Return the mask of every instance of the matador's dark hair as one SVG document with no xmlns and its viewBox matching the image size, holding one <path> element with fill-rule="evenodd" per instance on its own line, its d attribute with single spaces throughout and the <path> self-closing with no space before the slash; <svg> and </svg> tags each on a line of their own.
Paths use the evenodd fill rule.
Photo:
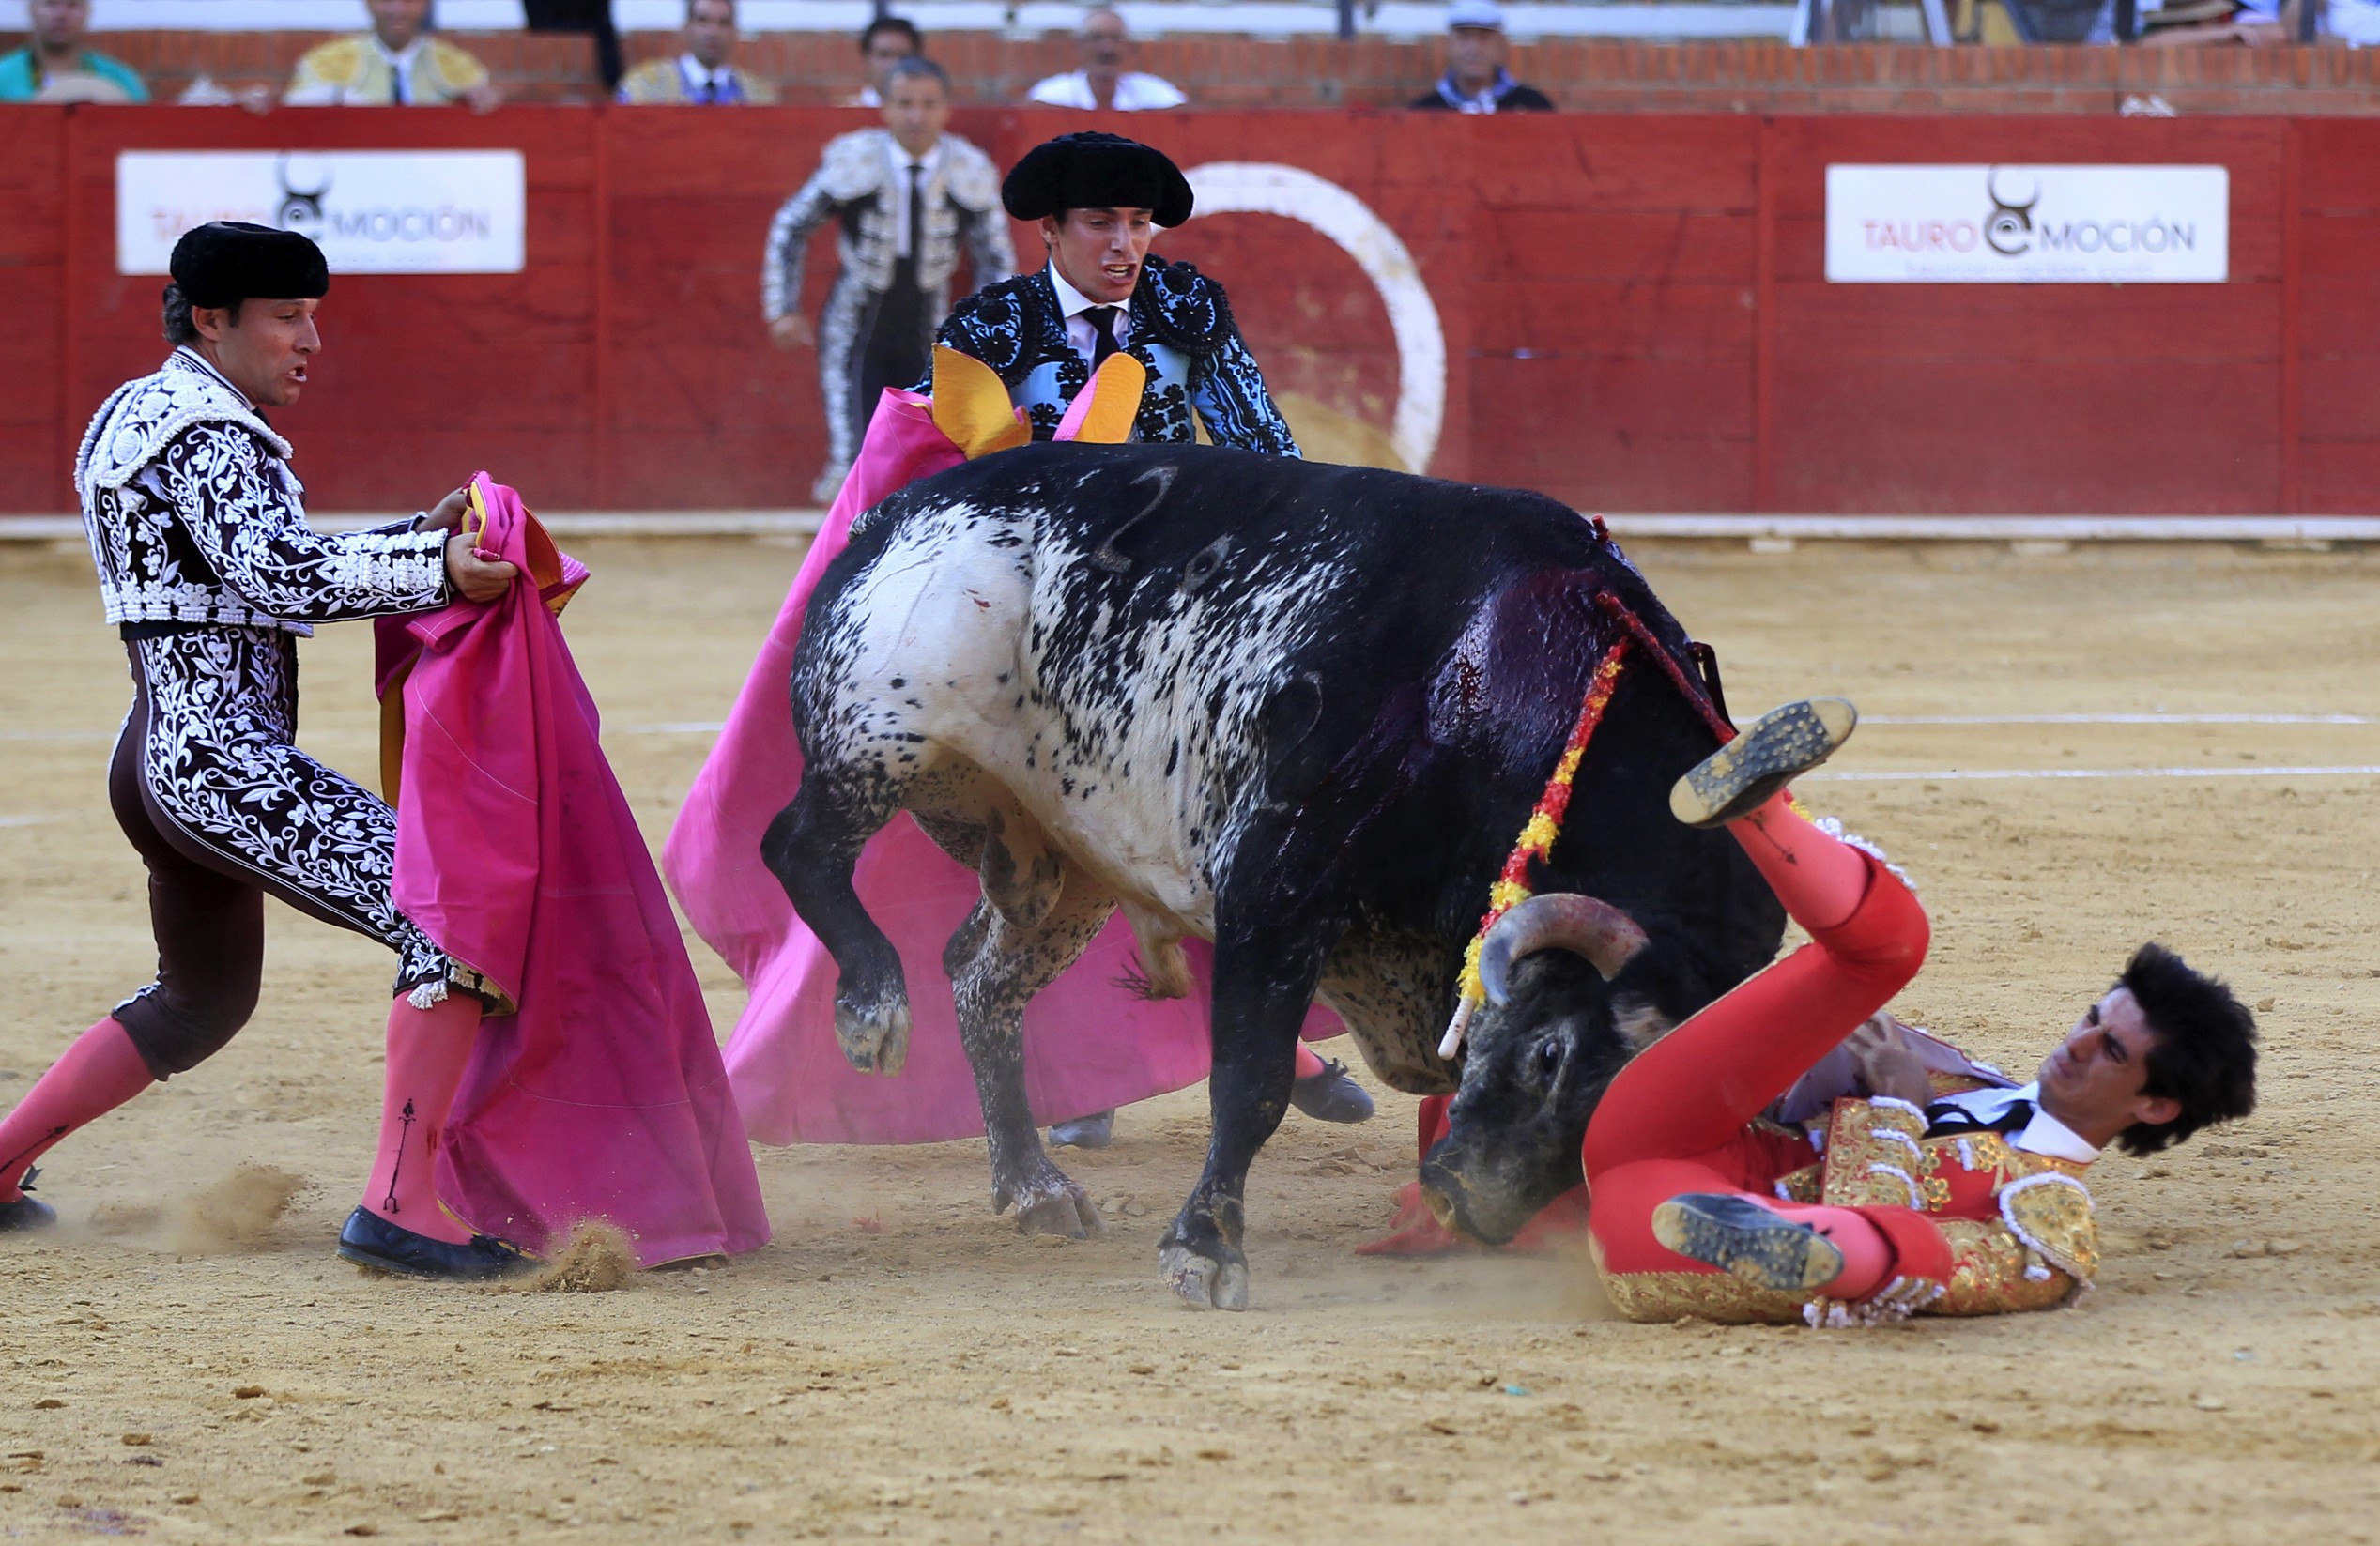
<svg viewBox="0 0 2380 1546">
<path fill-rule="evenodd" d="M 2127 1153 L 2143 1156 L 2185 1140 L 2204 1126 L 2247 1116 L 2254 1108 L 2257 1032 L 2252 1015 L 2223 981 L 2192 970 L 2176 953 L 2154 941 L 2140 946 L 2118 980 L 2138 1003 L 2155 1038 L 2146 1057 L 2142 1094 L 2177 1100 L 2182 1110 L 2164 1124 L 2136 1123 L 2118 1135 L 2116 1141 Z"/>
<path fill-rule="evenodd" d="M 192 303 L 177 284 L 169 282 L 162 291 L 162 329 L 167 342 L 177 346 L 196 344 L 202 336 L 194 325 Z M 237 326 L 242 302 L 235 298 L 224 308 L 231 322 Z"/>
<path fill-rule="evenodd" d="M 920 54 L 913 54 L 893 64 L 885 73 L 886 88 L 903 79 L 925 78 L 933 80 L 940 84 L 947 95 L 952 88 L 947 71 L 938 63 Z"/>
</svg>

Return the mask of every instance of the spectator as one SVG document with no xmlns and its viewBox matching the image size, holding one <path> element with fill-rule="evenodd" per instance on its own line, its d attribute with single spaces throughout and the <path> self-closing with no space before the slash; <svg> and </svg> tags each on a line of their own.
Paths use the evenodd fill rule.
<svg viewBox="0 0 2380 1546">
<path fill-rule="evenodd" d="M 480 114 L 492 110 L 502 99 L 481 63 L 468 53 L 428 33 L 429 0 L 366 0 L 373 24 L 371 30 L 320 44 L 300 58 L 283 99 L 286 105 L 446 105 L 459 100 Z"/>
<path fill-rule="evenodd" d="M 1175 85 L 1157 76 L 1125 69 L 1133 48 L 1126 22 L 1116 10 L 1102 6 L 1085 13 L 1076 38 L 1083 69 L 1044 79 L 1030 89 L 1029 102 L 1069 108 L 1129 111 L 1169 109 L 1184 105 L 1189 99 Z"/>
<path fill-rule="evenodd" d="M 84 48 L 89 22 L 89 0 L 28 0 L 30 37 L 25 48 L 0 57 L 0 102 L 146 102 L 149 98 L 139 74 L 119 61 Z"/>
<path fill-rule="evenodd" d="M 901 60 L 923 54 L 922 34 L 913 22 L 884 13 L 872 20 L 860 35 L 859 46 L 869 78 L 869 84 L 838 105 L 883 109 L 890 72 Z"/>
<path fill-rule="evenodd" d="M 996 168 L 977 146 L 946 131 L 950 87 L 942 68 L 922 56 L 898 61 L 886 78 L 883 127 L 840 135 L 827 144 L 818 172 L 776 212 L 768 237 L 762 275 L 763 313 L 772 341 L 781 349 L 817 346 L 829 443 L 827 463 L 812 489 L 821 505 L 833 501 L 885 388 L 906 388 L 926 374 L 934 332 L 950 310 L 952 280 L 963 252 L 975 288 L 1008 279 L 1016 268 Z M 830 222 L 837 225 L 839 270 L 815 330 L 800 309 L 809 237 Z"/>
<path fill-rule="evenodd" d="M 2296 41 L 2296 26 L 2284 24 L 2282 0 L 2150 0 L 2139 7 L 2140 43 L 2153 47 L 2227 45 L 2274 46 Z"/>
<path fill-rule="evenodd" d="M 770 84 L 745 76 L 730 63 L 739 37 L 735 0 L 686 0 L 683 32 L 684 52 L 675 58 L 652 59 L 625 74 L 617 94 L 620 102 L 637 105 L 729 104 L 770 105 L 776 98 Z"/>
<path fill-rule="evenodd" d="M 1469 114 L 1553 110 L 1555 104 L 1540 91 L 1515 81 L 1504 66 L 1508 46 L 1503 15 L 1496 0 L 1452 0 L 1448 18 L 1448 69 L 1432 91 L 1409 105 L 1416 110 L 1453 111 Z"/>
</svg>

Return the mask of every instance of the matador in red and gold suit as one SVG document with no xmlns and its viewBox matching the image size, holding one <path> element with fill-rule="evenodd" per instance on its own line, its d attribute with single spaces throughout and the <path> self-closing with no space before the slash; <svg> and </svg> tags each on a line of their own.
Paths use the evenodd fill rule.
<svg viewBox="0 0 2380 1546">
<path fill-rule="evenodd" d="M 2053 1308 L 2086 1292 L 2098 1269 L 2098 1246 L 2085 1171 L 2107 1141 L 2147 1154 L 2253 1107 L 2254 1022 L 2229 989 L 2156 943 L 2144 946 L 2025 1086 L 1881 1013 L 1925 960 L 1929 921 L 1901 875 L 1874 853 L 1804 819 L 1781 785 L 1839 747 L 1856 719 L 1848 702 L 1820 698 L 1778 709 L 1681 782 L 1671 804 L 1683 820 L 1728 827 L 1811 941 L 1658 1039 L 1617 1075 L 1591 1117 L 1581 1152 L 1587 1185 L 1543 1213 L 1520 1243 L 1540 1245 L 1583 1225 L 1605 1294 L 1627 1319 L 1851 1324 L 1918 1314 L 1969 1315 Z M 1415 1221 L 1388 1248 L 1428 1248 Z M 1423 1150 L 1436 1140 L 1424 1112 Z"/>
</svg>

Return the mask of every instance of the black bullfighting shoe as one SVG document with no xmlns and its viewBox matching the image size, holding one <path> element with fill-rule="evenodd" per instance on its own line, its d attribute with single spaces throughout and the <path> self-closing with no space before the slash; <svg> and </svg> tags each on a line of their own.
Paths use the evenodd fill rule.
<svg viewBox="0 0 2380 1546">
<path fill-rule="evenodd" d="M 1688 826 L 1715 827 L 1749 814 L 1797 776 L 1823 763 L 1850 738 L 1858 714 L 1850 701 L 1837 697 L 1819 697 L 1785 704 L 1770 712 L 1681 778 L 1671 789 L 1670 805 L 1674 816 Z"/>
<path fill-rule="evenodd" d="M 0 1234 L 37 1231 L 53 1226 L 57 1218 L 54 1208 L 28 1195 L 0 1205 Z M 34 1189 L 34 1181 L 40 1172 L 38 1167 L 28 1168 L 17 1185 L 21 1192 L 29 1193 Z"/>
<path fill-rule="evenodd" d="M 468 1244 L 451 1244 L 402 1228 L 360 1206 L 352 1212 L 342 1230 L 337 1249 L 339 1256 L 361 1266 L 399 1276 L 457 1281 L 484 1281 L 530 1271 L 535 1261 L 492 1236 L 475 1235 Z"/>
<path fill-rule="evenodd" d="M 1807 1293 L 1833 1281 L 1844 1269 L 1841 1250 L 1813 1228 L 1780 1216 L 1748 1198 L 1728 1194 L 1686 1194 L 1674 1197 L 1654 1209 L 1651 1221 L 1654 1236 L 1665 1248 L 1715 1267 L 1755 1286 L 1789 1293 Z"/>
<path fill-rule="evenodd" d="M 1104 1150 L 1113 1142 L 1115 1110 L 1110 1110 L 1069 1121 L 1052 1125 L 1048 1131 L 1051 1147 L 1073 1146 L 1088 1150 Z"/>
<path fill-rule="evenodd" d="M 1310 1117 L 1329 1123 L 1355 1124 L 1370 1120 L 1376 1113 L 1374 1099 L 1352 1079 L 1345 1064 L 1332 1059 L 1320 1073 L 1293 1080 L 1291 1098 L 1294 1108 Z"/>
</svg>

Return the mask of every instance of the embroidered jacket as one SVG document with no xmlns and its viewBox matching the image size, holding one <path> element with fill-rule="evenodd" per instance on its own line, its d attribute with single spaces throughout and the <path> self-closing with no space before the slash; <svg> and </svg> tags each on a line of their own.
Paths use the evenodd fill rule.
<svg viewBox="0 0 2380 1546">
<path fill-rule="evenodd" d="M 412 532 L 409 521 L 365 532 L 325 537 L 306 527 L 301 486 L 286 464 L 292 448 L 267 425 L 244 396 L 194 351 L 179 347 L 156 373 L 117 388 L 95 415 L 78 451 L 74 479 L 110 623 L 179 622 L 271 628 L 308 635 L 312 623 L 431 609 L 447 600 L 443 532 Z"/>
<path fill-rule="evenodd" d="M 2097 1270 L 2098 1253 L 2091 1196 L 2082 1180 L 2088 1163 L 2018 1148 L 1998 1131 L 1977 1131 L 1927 1139 L 1926 1113 L 1902 1100 L 1838 1099 L 1828 1116 L 1823 1161 L 1777 1180 L 1779 1198 L 1845 1206 L 1911 1207 L 1927 1216 L 1941 1231 L 1951 1250 L 1951 1270 L 1939 1296 L 1913 1306 L 1928 1314 L 1973 1315 L 2051 1308 L 2087 1290 Z M 1937 1094 L 1985 1087 L 1982 1082 L 1937 1079 Z"/>
<path fill-rule="evenodd" d="M 730 66 L 723 66 L 713 79 L 717 83 L 707 99 L 693 83 L 690 55 L 680 55 L 645 61 L 628 71 L 622 78 L 616 93 L 617 101 L 632 105 L 772 105 L 776 99 L 775 88 L 768 82 L 751 77 Z"/>
<path fill-rule="evenodd" d="M 332 39 L 307 52 L 299 61 L 283 99 L 285 105 L 395 105 L 399 102 L 394 69 L 374 35 L 368 32 Z M 407 105 L 446 105 L 488 81 L 488 73 L 479 60 L 463 49 L 433 35 L 422 38 L 409 60 L 404 100 Z"/>
<path fill-rule="evenodd" d="M 1193 408 L 1216 443 L 1273 454 L 1298 455 L 1293 434 L 1270 397 L 1255 360 L 1240 336 L 1222 286 L 1192 267 L 1150 255 L 1129 302 L 1131 340 L 1124 348 L 1145 367 L 1149 375 L 1133 437 L 1143 441 L 1193 441 Z M 977 292 L 954 310 L 938 341 L 990 365 L 1030 417 L 1036 439 L 1051 439 L 1069 405 L 1089 380 L 1090 369 L 1067 338 L 1056 293 L 1046 268 Z"/>
<path fill-rule="evenodd" d="M 1748 1180 L 1766 1175 L 1770 1190 L 1786 1201 L 1864 1208 L 1907 1261 L 1925 1262 L 1862 1306 L 1754 1286 L 1724 1272 L 1612 1272 L 1596 1258 L 1604 1290 L 1623 1317 L 1658 1322 L 1688 1314 L 1724 1323 L 1824 1324 L 1891 1320 L 1913 1313 L 1964 1316 L 2051 1309 L 2085 1293 L 2098 1271 L 2098 1251 L 2092 1200 L 2083 1180 L 2089 1162 L 2019 1148 L 2000 1131 L 1975 1130 L 1927 1138 L 1928 1115 L 1914 1105 L 1886 1097 L 1838 1096 L 1850 1061 L 1837 1057 L 1820 1064 L 1764 1118 L 1748 1125 L 1735 1146 Z M 2012 1088 L 2007 1077 L 1920 1032 L 1904 1030 L 1928 1074 L 1935 1098 L 1978 1090 Z"/>
<path fill-rule="evenodd" d="M 839 282 L 882 294 L 892 286 L 897 261 L 897 201 L 906 197 L 906 158 L 888 130 L 879 128 L 844 134 L 829 142 L 817 173 L 777 211 L 769 231 L 762 278 L 763 315 L 772 322 L 799 306 L 809 235 L 831 219 L 839 221 Z M 963 245 L 972 262 L 977 285 L 996 283 L 1014 273 L 1015 259 L 999 197 L 999 172 L 982 151 L 958 136 L 944 135 L 935 166 L 921 185 L 925 229 L 913 237 L 918 287 L 931 298 L 936 321 L 948 310 L 947 288 Z"/>
</svg>

